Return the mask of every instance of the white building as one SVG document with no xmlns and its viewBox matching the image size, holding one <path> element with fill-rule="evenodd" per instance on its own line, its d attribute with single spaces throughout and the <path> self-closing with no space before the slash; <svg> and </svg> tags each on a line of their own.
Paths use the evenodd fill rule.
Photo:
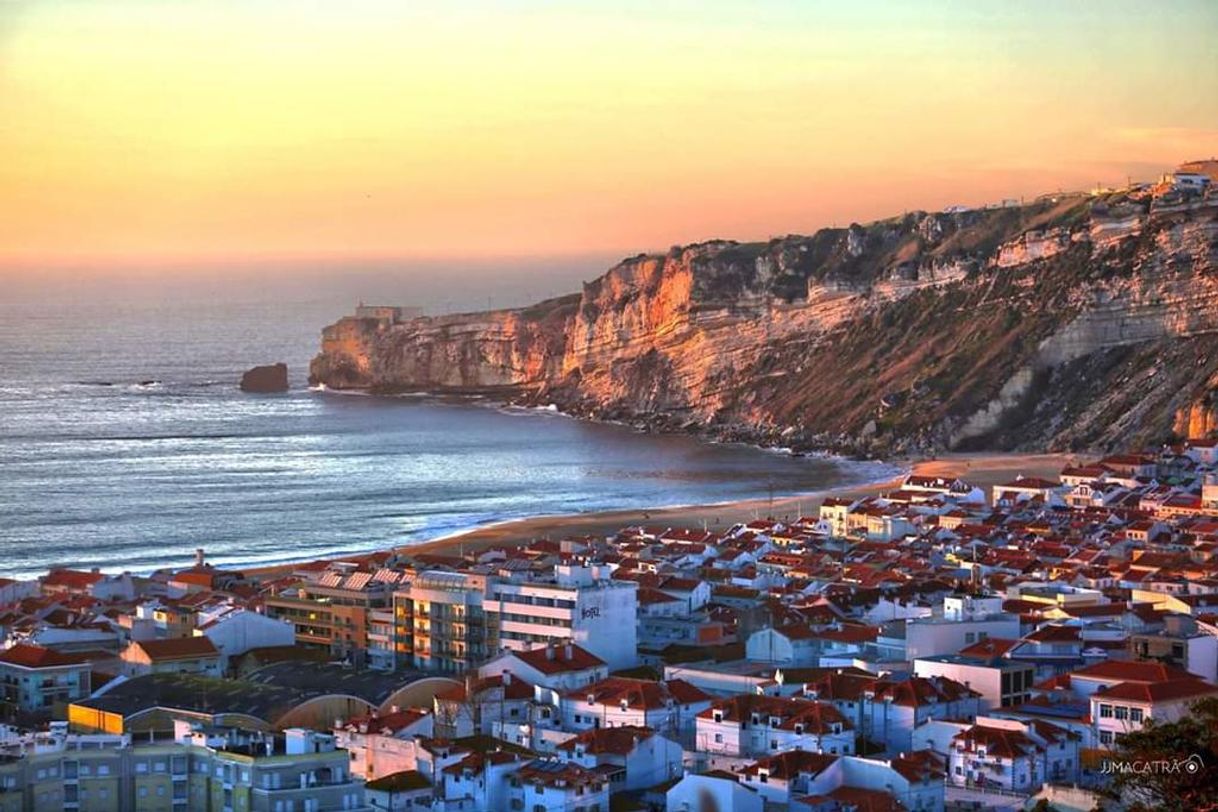
<svg viewBox="0 0 1218 812">
<path fill-rule="evenodd" d="M 417 709 L 392 709 L 387 715 L 376 714 L 336 724 L 334 731 L 337 746 L 350 752 L 352 775 L 368 781 L 418 769 L 415 736 L 433 736 L 433 714 Z"/>
<path fill-rule="evenodd" d="M 1218 696 L 1218 686 L 1196 678 L 1185 678 L 1156 683 L 1121 683 L 1111 687 L 1097 689 L 1090 697 L 1091 716 L 1094 730 L 1093 740 L 1103 747 L 1111 747 L 1122 735 L 1142 729 L 1149 718 L 1160 724 L 1175 722 L 1187 715 L 1192 704 L 1205 697 Z"/>
<path fill-rule="evenodd" d="M 1020 620 L 1017 615 L 1001 613 L 994 615 L 956 619 L 946 618 L 917 618 L 905 621 L 906 658 L 911 661 L 916 659 L 956 653 L 965 647 L 989 638 L 1016 639 L 1021 637 Z"/>
<path fill-rule="evenodd" d="M 786 750 L 798 750 L 834 754 L 853 754 L 855 744 L 855 733 L 852 725 L 833 705 L 815 701 L 749 694 L 715 702 L 698 716 L 696 723 L 695 749 L 700 752 L 753 758 Z"/>
<path fill-rule="evenodd" d="M 825 808 L 868 809 L 891 809 L 894 798 L 905 809 L 917 812 L 941 812 L 944 808 L 944 776 L 941 760 L 927 751 L 903 754 L 890 760 L 852 756 L 835 756 L 797 751 L 789 751 L 762 759 L 746 767 L 740 776 L 743 786 L 756 790 L 765 801 L 780 808 L 802 797 L 818 796 L 834 804 Z"/>
<path fill-rule="evenodd" d="M 955 654 L 947 654 L 934 657 L 914 659 L 913 663 L 915 675 L 923 677 L 946 677 L 966 686 L 980 694 L 980 710 L 985 711 L 1022 704 L 1031 698 L 1031 690 L 1035 680 L 1035 669 L 1033 665 L 999 657 L 973 657 Z"/>
<path fill-rule="evenodd" d="M 479 667 L 479 676 L 485 678 L 509 673 L 525 682 L 558 691 L 572 691 L 600 681 L 609 677 L 609 667 L 602 659 L 577 645 L 565 644 L 532 649 L 527 651 L 506 651 Z"/>
<path fill-rule="evenodd" d="M 490 809 L 530 810 L 534 812 L 568 812 L 575 809 L 609 811 L 609 782 L 601 772 L 590 770 L 570 761 L 538 759 L 521 766 L 510 779 L 506 806 L 484 807 Z"/>
<path fill-rule="evenodd" d="M 221 655 L 224 667 L 232 657 L 238 656 L 256 648 L 284 646 L 292 646 L 295 641 L 295 628 L 291 622 L 272 618 L 241 608 L 226 606 L 224 610 L 200 617 L 198 626 L 194 632 L 195 636 L 208 637 Z"/>
<path fill-rule="evenodd" d="M 721 810 L 733 812 L 763 812 L 765 805 L 763 798 L 756 790 L 737 781 L 734 776 L 719 771 L 705 774 L 688 774 L 666 792 L 665 809 L 669 812 L 702 812 L 706 810 Z"/>
<path fill-rule="evenodd" d="M 928 720 L 937 718 L 974 719 L 979 711 L 979 694 L 960 683 L 941 677 L 912 677 L 905 679 L 887 679 L 843 671 L 829 674 L 806 686 L 807 696 L 834 705 L 852 725 L 857 734 L 892 753 L 905 752 L 911 749 L 913 731 Z"/>
<path fill-rule="evenodd" d="M 1047 781 L 1060 782 L 1076 782 L 1080 772 L 1080 742 L 1077 734 L 1045 721 L 1025 721 L 980 716 L 975 723 L 931 722 L 914 732 L 914 748 L 927 748 L 936 753 L 946 753 L 948 761 L 948 780 L 952 785 L 966 787 L 986 787 L 1021 793 L 1034 793 Z"/>
<path fill-rule="evenodd" d="M 570 567 L 558 566 L 554 582 L 493 582 L 483 607 L 488 617 L 497 616 L 498 641 L 501 648 L 519 651 L 560 643 L 575 643 L 605 661 L 613 671 L 637 665 L 637 586 L 634 582 L 609 580 L 608 568 Z"/>
<path fill-rule="evenodd" d="M 611 793 L 636 790 L 654 786 L 681 776 L 683 772 L 682 760 L 683 750 L 679 743 L 646 728 L 628 727 L 591 729 L 558 744 L 556 754 L 560 760 L 573 762 L 589 769 L 599 769 L 609 775 Z"/>
<path fill-rule="evenodd" d="M 712 698 L 691 684 L 676 680 L 662 682 L 616 677 L 611 677 L 602 682 L 573 691 L 561 697 L 559 710 L 563 729 L 570 731 L 626 726 L 650 728 L 683 743 L 692 740 L 698 714 L 710 707 Z"/>
</svg>

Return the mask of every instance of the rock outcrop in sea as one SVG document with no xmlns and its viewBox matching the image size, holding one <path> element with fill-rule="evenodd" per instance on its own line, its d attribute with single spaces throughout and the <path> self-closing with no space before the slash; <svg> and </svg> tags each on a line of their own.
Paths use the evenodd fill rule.
<svg viewBox="0 0 1218 812">
<path fill-rule="evenodd" d="M 404 319 L 345 317 L 323 331 L 321 353 L 311 362 L 310 380 L 337 389 L 480 393 L 520 403 L 553 404 L 574 414 L 766 444 L 887 455 L 954 449 L 1103 449 L 1156 441 L 1218 425 L 1218 197 L 1155 196 L 1144 190 L 1103 196 L 1070 195 L 1041 199 L 1029 205 L 936 213 L 916 212 L 886 220 L 754 243 L 712 241 L 626 259 L 575 294 L 521 309 Z"/>
<path fill-rule="evenodd" d="M 287 365 L 281 362 L 271 365 L 257 366 L 252 368 L 244 373 L 240 382 L 240 389 L 245 392 L 262 393 L 276 393 L 288 391 L 289 386 Z"/>
</svg>

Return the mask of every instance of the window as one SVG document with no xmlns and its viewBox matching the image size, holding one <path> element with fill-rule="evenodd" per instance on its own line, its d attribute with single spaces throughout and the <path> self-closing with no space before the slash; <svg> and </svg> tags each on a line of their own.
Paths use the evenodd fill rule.
<svg viewBox="0 0 1218 812">
<path fill-rule="evenodd" d="M 965 640 L 966 644 L 971 644 L 976 642 L 976 634 L 973 632 L 966 632 L 965 636 Z"/>
<path fill-rule="evenodd" d="M 715 743 L 723 743 L 723 734 L 717 732 L 714 736 Z"/>
<path fill-rule="evenodd" d="M 1130 715 L 1130 721 L 1139 723 L 1143 721 L 1143 709 L 1134 707 L 1129 709 Z"/>
<path fill-rule="evenodd" d="M 1128 719 L 1128 711 L 1129 709 L 1125 706 L 1115 706 L 1115 718 L 1119 720 L 1124 720 Z"/>
<path fill-rule="evenodd" d="M 1108 745 L 1112 743 L 1113 739 L 1113 735 L 1111 731 L 1101 731 L 1099 737 L 1101 745 L 1102 744 Z"/>
<path fill-rule="evenodd" d="M 1100 718 L 1112 718 L 1113 714 L 1113 710 L 1111 705 L 1103 704 L 1099 705 L 1100 711 Z"/>
</svg>

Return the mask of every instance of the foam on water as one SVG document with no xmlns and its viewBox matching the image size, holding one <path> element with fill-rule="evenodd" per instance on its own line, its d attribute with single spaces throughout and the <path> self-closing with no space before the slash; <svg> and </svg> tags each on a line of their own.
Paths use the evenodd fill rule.
<svg viewBox="0 0 1218 812">
<path fill-rule="evenodd" d="M 0 357 L 6 359 L 0 409 L 0 577 L 29 577 L 54 564 L 140 572 L 187 564 L 198 546 L 217 564 L 277 563 L 372 550 L 445 536 L 489 523 L 531 516 L 679 504 L 703 504 L 816 490 L 876 477 L 876 466 L 700 442 L 685 436 L 658 437 L 628 428 L 568 419 L 552 407 L 511 410 L 480 400 L 353 396 L 306 386 L 307 361 L 316 346 L 317 330 L 345 306 L 337 301 L 302 305 L 280 302 L 203 307 L 189 302 L 116 308 L 61 302 L 51 318 L 44 307 L 0 302 Z M 288 363 L 294 389 L 286 395 L 241 394 L 236 385 L 244 368 L 281 359 Z"/>
</svg>

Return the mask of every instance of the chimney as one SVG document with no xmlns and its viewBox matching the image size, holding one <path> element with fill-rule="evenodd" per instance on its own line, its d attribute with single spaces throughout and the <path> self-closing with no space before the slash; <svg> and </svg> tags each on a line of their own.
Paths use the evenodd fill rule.
<svg viewBox="0 0 1218 812">
<path fill-rule="evenodd" d="M 201 568 L 204 566 L 205 556 L 204 548 L 196 548 L 195 553 L 195 567 Z"/>
<path fill-rule="evenodd" d="M 501 678 L 504 686 L 507 686 L 511 684 L 511 672 L 508 670 L 506 670 L 502 673 Z"/>
<path fill-rule="evenodd" d="M 573 655 L 572 645 L 568 642 L 564 647 L 564 656 L 566 660 L 571 660 Z"/>
<path fill-rule="evenodd" d="M 551 646 L 546 648 L 546 655 L 548 660 L 555 660 L 555 647 Z"/>
</svg>

